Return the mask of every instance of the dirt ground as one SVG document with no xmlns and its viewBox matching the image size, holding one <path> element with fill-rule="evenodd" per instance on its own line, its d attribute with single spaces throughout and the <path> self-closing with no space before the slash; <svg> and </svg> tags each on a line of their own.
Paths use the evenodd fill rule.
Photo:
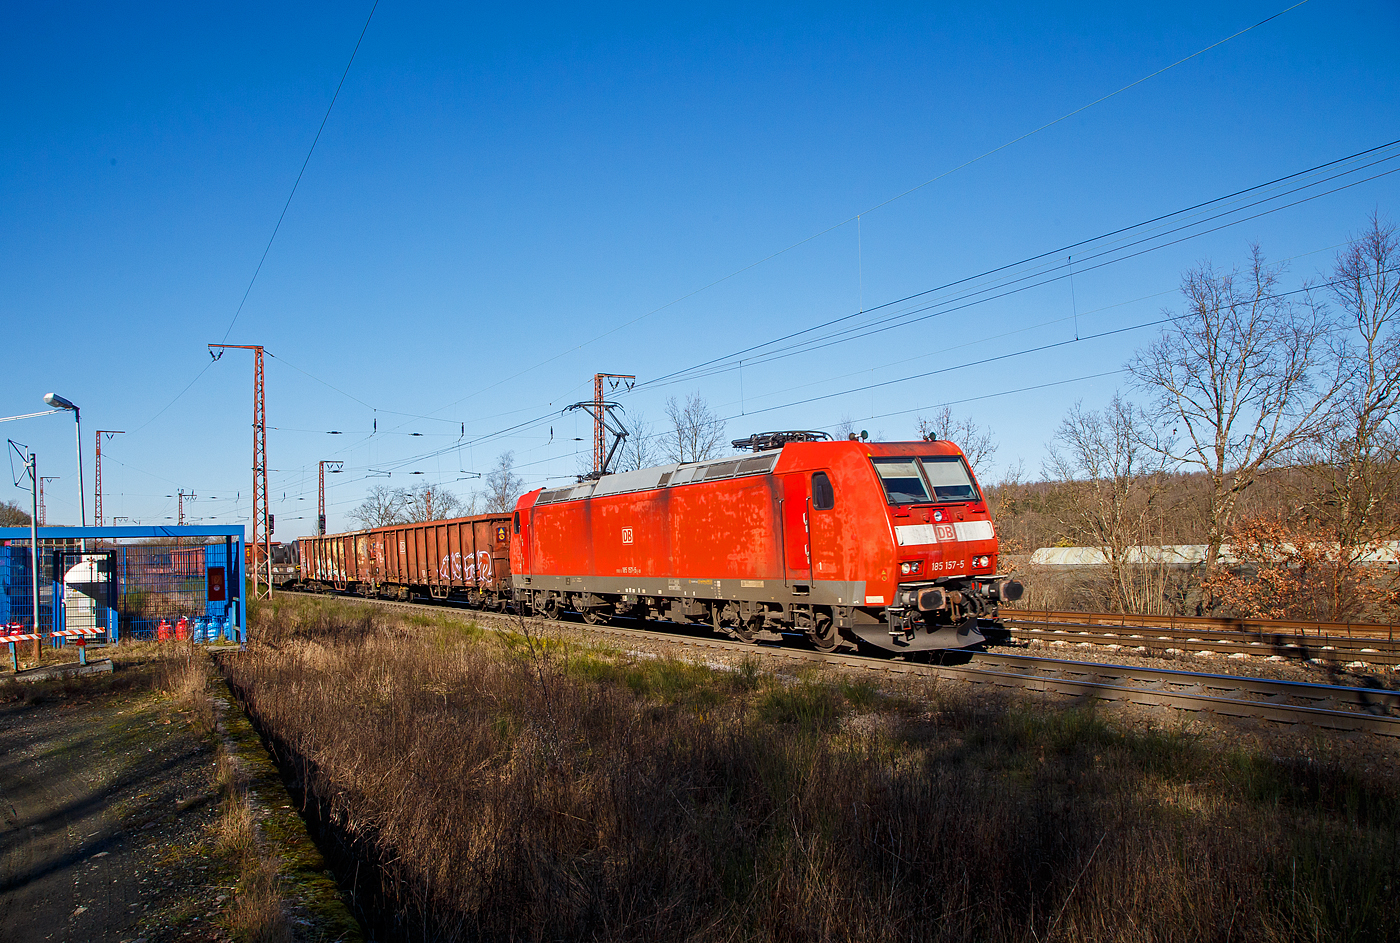
<svg viewBox="0 0 1400 943">
<path fill-rule="evenodd" d="M 216 922 L 223 903 L 232 893 L 233 872 L 206 852 L 217 809 L 212 745 L 172 712 L 168 702 L 128 678 L 108 678 L 71 693 L 38 693 L 37 703 L 11 702 L 0 706 L 0 941 L 91 941 L 228 940 Z"/>
<path fill-rule="evenodd" d="M 30 686 L 0 678 L 0 942 L 69 941 L 76 943 L 161 943 L 165 941 L 233 941 L 238 935 L 232 915 L 240 893 L 238 860 L 219 848 L 218 835 L 221 800 L 215 739 L 159 689 L 153 665 L 119 662 L 115 673 Z M 359 940 L 359 929 L 337 897 L 337 891 L 263 750 L 240 711 L 216 696 L 222 717 L 218 734 L 247 767 L 260 826 L 287 864 L 281 877 L 286 903 L 279 921 L 285 940 Z"/>
</svg>

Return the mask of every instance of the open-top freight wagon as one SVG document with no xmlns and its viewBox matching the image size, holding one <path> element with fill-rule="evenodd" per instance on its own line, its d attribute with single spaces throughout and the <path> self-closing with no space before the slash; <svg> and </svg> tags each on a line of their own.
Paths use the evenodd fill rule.
<svg viewBox="0 0 1400 943">
<path fill-rule="evenodd" d="M 843 637 L 898 652 L 958 648 L 983 642 L 978 620 L 996 618 L 998 603 L 1020 598 L 1020 584 L 997 573 L 998 543 L 985 501 L 958 446 L 946 441 L 883 443 L 825 440 L 821 433 L 772 433 L 734 442 L 754 455 L 607 475 L 567 487 L 529 492 L 518 501 L 512 521 L 511 565 L 518 609 L 551 616 L 567 608 L 593 622 L 616 615 L 706 624 L 744 639 L 803 632 L 822 650 L 833 650 Z"/>
<path fill-rule="evenodd" d="M 404 599 L 417 595 L 440 599 L 456 598 L 478 607 L 501 610 L 510 602 L 512 591 L 509 566 L 510 515 L 490 514 L 456 519 L 407 524 L 298 539 L 302 584 L 310 588 Z"/>
</svg>

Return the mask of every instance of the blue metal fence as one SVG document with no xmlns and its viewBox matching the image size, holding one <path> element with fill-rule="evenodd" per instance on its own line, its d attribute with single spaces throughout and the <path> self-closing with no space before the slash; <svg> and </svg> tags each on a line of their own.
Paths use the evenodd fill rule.
<svg viewBox="0 0 1400 943">
<path fill-rule="evenodd" d="M 0 627 L 12 625 L 23 627 L 25 631 L 33 631 L 33 600 L 31 554 L 28 539 L 21 545 L 0 543 Z M 39 592 L 40 610 L 40 632 L 51 632 L 53 627 L 52 606 L 53 593 L 51 573 L 43 565 L 43 558 L 41 555 Z"/>
<path fill-rule="evenodd" d="M 80 634 L 116 643 L 124 640 L 245 642 L 242 591 L 243 528 L 176 527 L 113 527 L 105 528 L 39 528 L 40 632 L 54 637 L 55 645 L 67 641 L 60 633 Z M 4 528 L 0 530 L 0 625 L 17 622 L 27 627 L 33 623 L 32 583 L 28 529 Z"/>
</svg>

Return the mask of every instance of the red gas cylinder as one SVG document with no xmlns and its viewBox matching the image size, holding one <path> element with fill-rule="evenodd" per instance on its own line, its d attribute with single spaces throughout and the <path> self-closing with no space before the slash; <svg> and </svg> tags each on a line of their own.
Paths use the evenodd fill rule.
<svg viewBox="0 0 1400 943">
<path fill-rule="evenodd" d="M 171 626 L 165 619 L 161 619 L 158 625 L 155 639 L 159 642 L 169 641 L 171 638 Z"/>
<path fill-rule="evenodd" d="M 190 636 L 189 629 L 189 623 L 187 618 L 182 616 L 177 622 L 175 628 L 175 639 L 181 641 L 188 640 Z"/>
</svg>

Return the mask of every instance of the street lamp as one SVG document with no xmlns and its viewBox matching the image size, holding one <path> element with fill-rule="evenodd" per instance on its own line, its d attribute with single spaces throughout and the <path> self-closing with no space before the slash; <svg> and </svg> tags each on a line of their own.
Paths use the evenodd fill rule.
<svg viewBox="0 0 1400 943">
<path fill-rule="evenodd" d="M 81 449 L 81 431 L 80 410 L 78 406 L 65 398 L 55 393 L 47 393 L 42 400 L 48 405 L 56 409 L 70 410 L 75 414 L 76 430 L 77 456 L 79 475 L 80 505 L 81 525 L 86 528 L 85 493 Z"/>
</svg>

